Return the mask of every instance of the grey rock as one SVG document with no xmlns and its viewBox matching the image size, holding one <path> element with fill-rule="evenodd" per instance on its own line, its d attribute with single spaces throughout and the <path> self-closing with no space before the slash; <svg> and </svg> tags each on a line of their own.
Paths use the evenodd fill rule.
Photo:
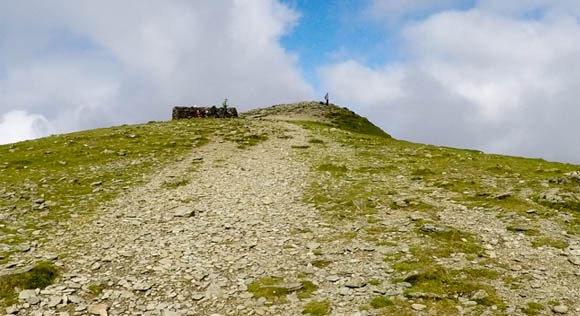
<svg viewBox="0 0 580 316">
<path fill-rule="evenodd" d="M 31 250 L 31 245 L 27 243 L 22 243 L 24 244 L 21 244 L 17 246 L 17 250 L 21 252 L 27 252 Z"/>
<path fill-rule="evenodd" d="M 83 300 L 81 297 L 74 295 L 70 295 L 69 297 L 68 295 L 68 299 L 71 303 L 78 304 L 84 302 L 84 298 Z"/>
<path fill-rule="evenodd" d="M 202 300 L 205 296 L 205 295 L 201 293 L 197 293 L 192 295 L 192 299 L 196 301 Z"/>
<path fill-rule="evenodd" d="M 133 285 L 132 289 L 136 291 L 147 291 L 152 288 L 152 284 L 151 284 L 147 282 L 143 281 L 141 282 L 137 282 L 137 283 Z"/>
<path fill-rule="evenodd" d="M 84 311 L 89 307 L 85 304 L 84 303 L 77 305 L 74 310 L 76 312 L 80 312 Z"/>
<path fill-rule="evenodd" d="M 471 298 L 473 300 L 481 300 L 487 298 L 489 296 L 487 292 L 485 290 L 481 289 L 480 289 L 473 294 Z"/>
<path fill-rule="evenodd" d="M 346 296 L 351 294 L 351 290 L 350 289 L 345 287 L 341 287 L 338 291 L 338 295 L 339 294 L 343 296 Z"/>
<path fill-rule="evenodd" d="M 95 315 L 104 316 L 108 316 L 108 309 L 107 305 L 103 304 L 96 304 L 89 306 L 88 311 L 90 314 Z"/>
<path fill-rule="evenodd" d="M 512 193 L 506 192 L 504 193 L 502 193 L 494 195 L 493 198 L 501 200 L 506 199 L 512 196 Z"/>
<path fill-rule="evenodd" d="M 417 304 L 412 304 L 411 307 L 412 309 L 417 311 L 421 311 L 425 309 L 426 309 L 427 306 L 422 304 L 419 304 L 415 303 Z"/>
<path fill-rule="evenodd" d="M 351 288 L 362 288 L 362 287 L 366 286 L 367 283 L 366 280 L 360 277 L 353 277 L 355 278 L 350 278 L 345 284 L 346 287 Z"/>
<path fill-rule="evenodd" d="M 559 306 L 555 306 L 551 309 L 556 313 L 563 314 L 566 314 L 569 310 L 569 308 L 567 306 L 563 305 L 557 305 Z"/>
<path fill-rule="evenodd" d="M 436 232 L 437 230 L 436 226 L 434 224 L 426 223 L 427 224 L 423 224 L 420 229 L 421 231 L 429 233 L 432 232 Z"/>
<path fill-rule="evenodd" d="M 568 260 L 571 264 L 578 266 L 580 266 L 580 258 L 576 257 L 569 257 Z"/>
<path fill-rule="evenodd" d="M 290 283 L 285 285 L 284 287 L 288 289 L 288 291 L 293 292 L 291 291 L 296 291 L 302 289 L 303 287 L 302 283 L 296 282 L 294 283 Z"/>
<path fill-rule="evenodd" d="M 39 303 L 40 303 L 40 298 L 37 296 L 32 296 L 28 298 L 27 297 L 26 302 L 31 305 L 35 305 Z"/>
<path fill-rule="evenodd" d="M 47 305 L 48 305 L 49 308 L 53 308 L 60 304 L 63 301 L 62 296 L 54 296 L 50 298 Z"/>
<path fill-rule="evenodd" d="M 35 296 L 37 295 L 35 290 L 24 290 L 20 292 L 18 298 L 21 300 L 25 300 L 30 297 Z"/>
<path fill-rule="evenodd" d="M 310 242 L 307 244 L 307 248 L 311 250 L 312 250 L 316 249 L 320 247 L 320 243 L 314 242 Z"/>
<path fill-rule="evenodd" d="M 195 210 L 190 207 L 184 206 L 180 206 L 174 209 L 173 208 L 173 213 L 174 217 L 191 217 L 195 215 Z"/>
<path fill-rule="evenodd" d="M 59 257 L 59 255 L 55 253 L 48 253 L 44 255 L 43 258 L 47 260 L 54 261 L 58 259 Z"/>
<path fill-rule="evenodd" d="M 5 309 L 7 315 L 11 315 L 16 314 L 21 310 L 18 307 L 14 306 L 10 306 Z"/>
</svg>

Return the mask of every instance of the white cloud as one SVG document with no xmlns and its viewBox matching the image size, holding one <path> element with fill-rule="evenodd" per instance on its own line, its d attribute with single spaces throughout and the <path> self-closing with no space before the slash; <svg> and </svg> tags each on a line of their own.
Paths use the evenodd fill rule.
<svg viewBox="0 0 580 316">
<path fill-rule="evenodd" d="M 580 17 L 580 3 L 576 0 L 521 0 L 515 1 L 493 0 L 479 0 L 476 7 L 486 11 L 506 15 L 533 18 L 547 17 L 548 18 L 558 18 L 564 15 Z"/>
<path fill-rule="evenodd" d="M 30 114 L 24 111 L 11 111 L 0 116 L 0 143 L 4 144 L 16 142 L 28 139 L 36 138 L 47 135 L 51 129 L 46 119 L 40 115 Z"/>
<path fill-rule="evenodd" d="M 298 19 L 297 13 L 273 0 L 246 1 L 226 0 L 208 2 L 179 0 L 171 1 L 63 1 L 0 2 L 0 69 L 4 70 L 0 78 L 0 114 L 15 110 L 23 110 L 43 116 L 60 132 L 116 124 L 169 119 L 172 105 L 181 104 L 217 104 L 226 97 L 242 110 L 270 104 L 312 97 L 313 91 L 301 76 L 297 64 L 297 57 L 285 51 L 279 44 L 279 38 L 291 29 Z"/>
<path fill-rule="evenodd" d="M 463 0 L 437 0 L 439 1 L 427 0 L 371 0 L 366 10 L 367 15 L 377 18 L 386 18 L 391 22 L 395 22 L 398 20 L 414 14 L 423 14 L 427 12 L 440 10 L 451 7 L 455 5 L 460 4 Z"/>
<path fill-rule="evenodd" d="M 451 11 L 435 14 L 423 20 L 407 24 L 401 33 L 406 43 L 407 61 L 380 67 L 370 68 L 352 61 L 326 66 L 321 71 L 326 86 L 339 100 L 358 105 L 359 109 L 397 137 L 421 142 L 481 149 L 488 151 L 511 154 L 543 157 L 547 159 L 580 162 L 580 149 L 577 144 L 580 126 L 572 119 L 580 115 L 576 100 L 580 99 L 580 67 L 576 59 L 580 54 L 580 21 L 573 17 L 580 9 L 560 15 L 557 20 L 551 16 L 530 18 L 498 8 L 490 1 L 482 1 L 477 8 L 466 11 Z M 542 11 L 557 15 L 564 2 L 548 6 L 547 2 L 535 1 L 549 7 Z M 577 2 L 569 2 L 573 9 Z M 485 3 L 489 9 L 482 8 Z"/>
</svg>

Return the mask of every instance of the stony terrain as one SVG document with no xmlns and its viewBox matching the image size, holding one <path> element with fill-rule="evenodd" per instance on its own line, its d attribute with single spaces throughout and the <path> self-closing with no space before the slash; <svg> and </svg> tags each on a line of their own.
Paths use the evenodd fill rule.
<svg viewBox="0 0 580 316">
<path fill-rule="evenodd" d="M 146 177 L 141 186 L 127 186 L 117 198 L 100 206 L 96 212 L 72 218 L 54 229 L 47 228 L 44 241 L 27 243 L 4 264 L 1 275 L 20 271 L 40 259 L 53 261 L 62 271 L 55 283 L 41 290 L 20 290 L 18 304 L 5 307 L 6 314 L 31 315 L 332 315 L 580 315 L 580 245 L 575 208 L 580 186 L 579 166 L 561 165 L 559 170 L 536 171 L 547 163 L 534 161 L 534 178 L 521 175 L 519 161 L 482 157 L 480 153 L 404 143 L 385 137 L 369 136 L 322 124 L 305 122 L 321 114 L 293 116 L 287 109 L 251 113 L 245 120 L 248 128 L 269 136 L 252 146 L 242 146 L 232 141 L 234 132 L 211 135 L 208 144 L 193 149 L 170 164 Z M 299 118 L 299 124 L 287 122 Z"/>
</svg>

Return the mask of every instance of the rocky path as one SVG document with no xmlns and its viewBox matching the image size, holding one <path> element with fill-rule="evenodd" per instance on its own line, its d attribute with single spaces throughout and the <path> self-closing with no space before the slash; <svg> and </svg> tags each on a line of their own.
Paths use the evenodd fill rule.
<svg viewBox="0 0 580 316">
<path fill-rule="evenodd" d="M 290 124 L 277 123 L 290 131 L 291 137 L 271 139 L 250 149 L 239 149 L 232 143 L 218 141 L 192 152 L 190 156 L 158 173 L 150 182 L 123 195 L 104 210 L 97 219 L 85 224 L 73 223 L 68 231 L 46 247 L 57 253 L 68 253 L 58 260 L 66 272 L 59 282 L 38 293 L 30 293 L 20 297 L 25 303 L 7 311 L 24 315 L 81 315 L 89 314 L 114 315 L 300 315 L 306 303 L 314 299 L 336 301 L 336 314 L 355 313 L 358 305 L 338 301 L 338 291 L 345 295 L 364 284 L 351 273 L 338 275 L 339 271 L 324 271 L 312 265 L 323 254 L 322 246 L 313 239 L 331 232 L 331 227 L 319 224 L 316 211 L 303 203 L 303 190 L 310 172 L 305 163 L 293 158 L 293 145 L 305 144 L 306 131 Z M 277 285 L 289 294 L 281 298 L 285 304 L 272 304 L 271 297 L 255 299 L 248 289 L 249 284 L 259 284 L 265 280 L 279 280 Z M 343 249 L 354 257 L 340 266 L 341 270 L 360 271 L 358 256 L 369 257 L 374 249 L 362 246 Z"/>
<path fill-rule="evenodd" d="M 429 263 L 445 265 L 449 270 L 457 268 L 482 269 L 487 259 L 499 263 L 487 267 L 510 279 L 490 281 L 508 305 L 504 311 L 498 311 L 496 305 L 477 309 L 476 292 L 459 298 L 452 310 L 465 315 L 523 315 L 521 309 L 527 302 L 552 300 L 568 304 L 542 310 L 541 315 L 563 314 L 574 315 L 580 295 L 578 262 L 580 243 L 576 237 L 570 237 L 568 250 L 530 247 L 530 236 L 507 232 L 505 220 L 497 217 L 496 212 L 484 209 L 469 209 L 449 199 L 449 194 L 406 176 L 372 174 L 372 185 L 394 192 L 395 204 L 403 204 L 396 211 L 387 205 L 377 205 L 374 214 L 347 221 L 334 220 L 304 202 L 309 185 L 316 182 L 330 187 L 356 185 L 360 179 L 347 177 L 326 182 L 322 173 L 311 171 L 311 165 L 321 165 L 329 154 L 340 162 L 356 165 L 357 150 L 325 138 L 321 147 L 306 145 L 312 137 L 307 130 L 281 121 L 257 122 L 256 127 L 284 132 L 272 133 L 267 141 L 246 149 L 238 148 L 236 144 L 217 138 L 152 176 L 146 185 L 129 189 L 90 220 L 80 217 L 69 222 L 69 226 L 44 244 L 36 256 L 55 260 L 64 272 L 55 284 L 41 291 L 24 291 L 20 293 L 20 304 L 7 308 L 7 314 L 30 315 L 213 315 L 302 315 L 304 311 L 328 304 L 329 315 L 381 315 L 384 311 L 370 303 L 373 298 L 386 297 L 402 302 L 410 307 L 402 315 L 428 315 L 430 310 L 423 299 L 431 299 L 432 293 L 403 294 L 412 285 L 401 281 L 407 274 L 393 268 L 396 262 L 413 262 L 418 254 L 412 250 L 420 246 L 428 250 L 427 241 L 420 232 L 449 227 L 472 233 L 485 251 L 480 258 L 468 258 L 459 251 L 448 258 L 430 258 Z M 428 201 L 432 206 L 425 211 L 408 202 Z M 431 222 L 424 227 L 420 224 L 425 218 Z"/>
</svg>

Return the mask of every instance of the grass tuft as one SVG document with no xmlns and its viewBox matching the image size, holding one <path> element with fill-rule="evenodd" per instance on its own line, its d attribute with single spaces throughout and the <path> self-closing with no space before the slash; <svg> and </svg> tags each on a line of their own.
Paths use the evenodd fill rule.
<svg viewBox="0 0 580 316">
<path fill-rule="evenodd" d="M 568 242 L 564 240 L 547 237 L 536 237 L 532 242 L 532 246 L 536 248 L 544 246 L 549 246 L 558 249 L 564 249 L 568 247 Z"/>
<path fill-rule="evenodd" d="M 327 315 L 330 311 L 330 303 L 327 301 L 311 301 L 305 305 L 304 309 L 302 313 L 303 314 L 307 314 L 317 316 Z"/>
<path fill-rule="evenodd" d="M 372 298 L 370 302 L 370 305 L 374 308 L 381 308 L 393 305 L 395 303 L 388 298 L 384 296 L 377 296 L 373 298 Z"/>
<path fill-rule="evenodd" d="M 0 277 L 0 305 L 11 305 L 17 302 L 17 296 L 18 294 L 15 289 L 25 290 L 23 289 L 35 289 L 37 288 L 42 289 L 52 284 L 58 275 L 58 271 L 52 262 L 44 262 L 44 261 L 36 264 L 30 271 L 14 274 L 7 275 Z"/>
<path fill-rule="evenodd" d="M 522 312 L 527 315 L 538 315 L 544 308 L 545 307 L 541 304 L 536 302 L 528 302 L 526 306 L 522 308 Z"/>
</svg>

